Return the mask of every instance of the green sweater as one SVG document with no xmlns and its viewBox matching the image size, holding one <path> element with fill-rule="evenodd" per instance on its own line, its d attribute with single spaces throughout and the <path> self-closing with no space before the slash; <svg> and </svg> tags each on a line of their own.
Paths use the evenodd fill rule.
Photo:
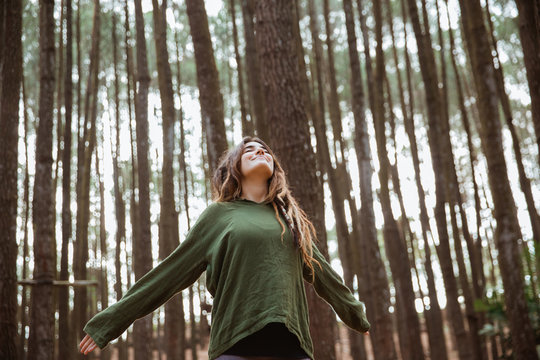
<svg viewBox="0 0 540 360">
<path fill-rule="evenodd" d="M 188 287 L 206 270 L 207 287 L 213 298 L 212 321 L 209 349 L 209 358 L 213 360 L 241 339 L 261 329 L 270 322 L 282 322 L 297 336 L 303 349 L 313 359 L 313 346 L 309 332 L 308 308 L 303 280 L 312 281 L 311 276 L 304 266 L 300 251 L 296 249 L 288 228 L 281 242 L 282 228 L 276 218 L 272 205 L 245 200 L 236 200 L 231 202 L 213 203 L 204 211 L 188 234 L 184 242 L 156 267 L 134 284 L 121 300 L 96 315 L 86 324 L 84 331 L 102 348 L 119 336 L 137 319 L 148 314 L 163 304 L 178 292 Z M 321 264 L 322 270 L 314 263 L 315 273 L 314 288 L 318 294 L 330 304 L 344 323 L 357 331 L 366 332 L 370 326 L 366 318 L 362 303 L 356 300 L 339 276 L 331 267 L 318 250 L 314 246 L 314 258 Z"/>
</svg>

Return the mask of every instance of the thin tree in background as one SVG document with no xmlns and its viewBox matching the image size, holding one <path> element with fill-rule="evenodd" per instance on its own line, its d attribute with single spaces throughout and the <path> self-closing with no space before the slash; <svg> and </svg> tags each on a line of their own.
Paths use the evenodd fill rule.
<svg viewBox="0 0 540 360">
<path fill-rule="evenodd" d="M 446 170 L 444 153 L 439 142 L 440 127 L 443 120 L 440 95 L 438 85 L 437 72 L 428 23 L 420 24 L 417 5 L 415 0 L 408 0 L 408 9 L 418 48 L 418 57 L 423 81 L 424 81 L 428 123 L 428 138 L 435 181 L 436 198 L 435 211 L 435 218 L 437 226 L 439 243 L 437 250 L 447 296 L 449 321 L 454 335 L 459 355 L 463 359 L 472 359 L 474 355 L 471 351 L 470 339 L 465 328 L 460 306 L 458 302 L 458 291 L 456 279 L 454 274 L 449 242 L 445 204 L 446 195 L 444 174 Z"/>
<path fill-rule="evenodd" d="M 351 77 L 352 109 L 355 127 L 354 134 L 354 143 L 359 170 L 361 201 L 361 209 L 359 215 L 359 220 L 364 236 L 360 239 L 361 245 L 360 264 L 364 264 L 361 269 L 357 269 L 357 274 L 362 273 L 366 274 L 367 289 L 366 294 L 367 315 L 373 325 L 371 337 L 375 359 L 379 360 L 388 359 L 393 359 L 397 358 L 393 334 L 392 318 L 389 311 L 390 297 L 388 282 L 377 239 L 377 230 L 375 225 L 374 204 L 372 184 L 373 171 L 371 162 L 372 160 L 365 116 L 365 95 L 363 87 L 354 21 L 354 12 L 351 0 L 343 0 L 343 6 L 347 32 L 348 54 L 351 71 Z"/>
<path fill-rule="evenodd" d="M 404 240 L 399 231 L 393 214 L 388 184 L 390 173 L 387 151 L 385 130 L 384 87 L 384 79 L 386 75 L 384 55 L 382 45 L 382 7 L 380 1 L 373 1 L 373 11 L 375 20 L 376 54 L 376 62 L 374 78 L 373 101 L 375 108 L 372 109 L 379 161 L 380 200 L 384 219 L 383 234 L 387 254 L 390 264 L 394 284 L 396 291 L 397 315 L 400 323 L 406 323 L 408 331 L 400 337 L 400 346 L 403 356 L 408 359 L 423 359 L 424 357 L 420 336 L 420 325 L 415 306 L 415 297 L 412 285 L 412 280 L 409 261 Z"/>
<path fill-rule="evenodd" d="M 16 265 L 18 252 L 16 236 L 17 232 L 17 208 L 18 194 L 17 187 L 19 104 L 22 75 L 22 7 L 21 1 L 7 1 L 1 5 L 0 16 L 1 42 L 0 51 L 0 134 L 0 184 L 0 257 L 0 316 L 2 324 L 0 331 L 0 358 L 11 359 L 17 358 L 17 269 Z M 40 240 L 49 241 L 44 236 L 49 234 L 40 234 Z M 41 219 L 45 226 L 50 218 Z M 40 168 L 42 177 L 47 174 Z M 43 206 L 46 202 L 41 206 L 41 211 L 46 210 Z M 54 76 L 51 83 L 54 84 Z M 38 165 L 46 166 L 46 163 Z"/>
<path fill-rule="evenodd" d="M 477 104 L 480 117 L 480 136 L 487 163 L 489 183 L 493 200 L 494 214 L 497 224 L 495 235 L 495 240 L 498 250 L 498 261 L 504 287 L 504 295 L 506 308 L 513 344 L 513 351 L 517 359 L 539 359 L 535 348 L 534 333 L 529 316 L 524 290 L 523 274 L 521 265 L 519 245 L 522 237 L 517 217 L 515 204 L 510 186 L 502 142 L 502 133 L 498 108 L 499 99 L 497 92 L 496 79 L 487 32 L 485 27 L 482 9 L 480 1 L 466 1 L 460 0 L 461 15 L 468 53 L 473 71 L 473 76 L 478 98 Z"/>
<path fill-rule="evenodd" d="M 77 205 L 76 234 L 73 255 L 73 272 L 76 280 L 87 280 L 88 274 L 87 270 L 88 252 L 88 230 L 90 218 L 90 204 L 91 162 L 96 142 L 96 126 L 97 110 L 98 78 L 100 54 L 99 48 L 100 40 L 100 30 L 101 16 L 100 4 L 97 0 L 94 5 L 92 41 L 84 108 L 84 119 L 82 133 L 78 141 L 77 176 Z M 86 287 L 76 287 L 74 301 L 74 316 L 75 336 L 78 342 L 82 337 L 82 330 L 87 320 L 88 314 L 88 299 Z M 82 354 L 77 355 L 82 358 Z"/>
<path fill-rule="evenodd" d="M 531 100 L 531 110 L 538 150 L 538 161 L 540 165 L 540 4 L 538 0 L 515 0 L 519 14 L 518 23 L 519 31 L 523 52 L 523 56 Z"/>
<path fill-rule="evenodd" d="M 70 239 L 72 238 L 71 189 L 71 166 L 72 144 L 72 126 L 73 82 L 72 76 L 73 60 L 72 0 L 65 0 L 66 38 L 66 59 L 64 81 L 65 124 L 64 128 L 62 160 L 62 238 L 60 268 L 60 280 L 69 280 L 69 274 L 68 265 L 69 257 L 68 250 Z M 75 343 L 69 328 L 69 288 L 65 286 L 58 288 L 59 328 L 59 359 L 71 359 L 75 347 Z"/>
<path fill-rule="evenodd" d="M 172 81 L 172 76 L 167 45 L 167 24 L 166 19 L 167 1 L 163 1 L 161 8 L 157 0 L 153 0 L 154 37 L 156 52 L 158 76 L 158 82 L 160 94 L 162 120 L 163 142 L 162 187 L 160 217 L 159 224 L 160 228 L 159 237 L 160 242 L 159 249 L 159 257 L 162 261 L 179 245 L 178 219 L 175 202 L 173 165 L 174 147 L 174 126 L 176 119 Z M 174 297 L 165 304 L 165 339 L 167 356 L 173 359 L 179 359 L 183 357 L 183 350 L 180 345 L 178 334 L 180 330 L 180 316 L 179 309 L 182 305 L 179 297 Z"/>
<path fill-rule="evenodd" d="M 280 158 L 286 171 L 295 196 L 314 224 L 322 252 L 326 253 L 326 233 L 324 225 L 324 218 L 322 194 L 322 187 L 317 178 L 315 160 L 315 156 L 311 147 L 305 145 L 310 143 L 310 138 L 303 93 L 299 83 L 300 79 L 297 56 L 297 41 L 294 37 L 293 20 L 294 4 L 287 0 L 275 1 L 277 2 L 257 1 L 255 5 L 256 22 L 256 37 L 263 85 L 266 103 L 266 118 L 272 125 L 269 129 L 269 142 Z M 326 359 L 335 359 L 334 339 L 332 319 L 321 316 L 328 313 L 317 308 L 320 303 L 313 302 L 315 294 L 313 288 L 308 287 L 308 302 L 310 306 L 310 326 L 315 348 L 315 356 Z"/>
<path fill-rule="evenodd" d="M 33 359 L 53 359 L 54 347 L 54 311 L 53 282 L 55 273 L 54 264 L 55 253 L 52 229 L 54 219 L 52 205 L 52 155 L 54 88 L 55 84 L 54 9 L 54 0 L 40 0 L 40 70 L 39 121 L 36 140 L 36 168 L 33 198 L 34 258 L 34 278 L 38 282 L 32 289 L 30 332 L 28 347 L 28 358 Z M 2 100 L 2 108 L 4 104 Z"/>
<path fill-rule="evenodd" d="M 150 209 L 149 181 L 150 182 L 148 151 L 149 146 L 148 133 L 148 97 L 150 78 L 148 70 L 144 21 L 141 4 L 141 0 L 135 0 L 136 38 L 137 66 L 137 86 L 135 111 L 136 117 L 136 133 L 138 184 L 138 221 L 139 233 L 133 244 L 133 248 L 135 279 L 138 280 L 152 268 Z M 152 326 L 152 313 L 134 323 L 133 337 L 136 360 L 145 360 L 150 358 L 151 354 Z"/>
<path fill-rule="evenodd" d="M 220 157 L 228 148 L 225 131 L 223 100 L 219 84 L 219 76 L 216 65 L 208 24 L 208 20 L 203 0 L 187 0 L 186 3 L 191 35 L 195 53 L 195 59 L 197 71 L 197 80 L 201 110 L 201 117 L 205 127 L 206 142 L 209 168 L 212 171 L 216 168 Z"/>
<path fill-rule="evenodd" d="M 229 0 L 229 8 L 232 24 L 234 47 L 237 72 L 238 80 L 238 95 L 239 99 L 241 116 L 242 132 L 243 136 L 253 135 L 253 117 L 248 120 L 247 115 L 247 111 L 245 101 L 245 95 L 243 75 L 243 71 L 242 60 L 239 52 L 238 29 L 237 31 L 236 17 L 235 0 Z"/>
<path fill-rule="evenodd" d="M 386 0 L 387 16 L 392 42 L 392 53 L 396 69 L 398 85 L 398 92 L 405 131 L 408 135 L 418 195 L 419 197 L 420 219 L 422 231 L 422 237 L 425 254 L 425 262 L 424 266 L 426 274 L 426 281 L 428 286 L 429 308 L 424 308 L 424 315 L 427 327 L 430 356 L 435 359 L 443 360 L 447 360 L 447 354 L 443 324 L 442 314 L 438 300 L 431 259 L 431 251 L 427 236 L 430 232 L 429 220 L 425 203 L 425 195 L 421 182 L 418 149 L 414 128 L 414 123 L 409 109 L 412 105 L 411 90 L 409 90 L 408 107 L 405 98 L 405 90 L 399 69 L 399 59 L 395 40 L 393 19 L 390 1 Z M 410 60 L 408 52 L 407 41 L 406 13 L 404 7 L 404 2 L 401 0 L 401 6 L 403 21 L 404 53 L 408 82 L 410 86 Z"/>
<path fill-rule="evenodd" d="M 263 89 L 260 77 L 260 69 L 258 51 L 255 38 L 254 15 L 254 8 L 255 0 L 241 0 L 245 45 L 246 70 L 248 87 L 248 95 L 250 106 L 250 116 L 254 122 L 256 132 L 259 137 L 265 141 L 269 138 L 268 122 L 266 120 L 266 115 Z"/>
</svg>

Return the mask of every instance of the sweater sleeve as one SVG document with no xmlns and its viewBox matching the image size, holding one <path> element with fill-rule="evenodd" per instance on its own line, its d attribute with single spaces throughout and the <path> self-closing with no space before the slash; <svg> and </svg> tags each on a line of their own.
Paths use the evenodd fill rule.
<svg viewBox="0 0 540 360">
<path fill-rule="evenodd" d="M 97 314 L 85 325 L 84 330 L 96 343 L 100 348 L 104 348 L 110 341 L 118 337 L 136 320 L 145 316 L 166 302 L 174 295 L 195 282 L 206 268 L 212 243 L 219 235 L 223 228 L 220 224 L 220 215 L 218 211 L 219 204 L 215 203 L 206 208 L 189 232 L 185 240 L 165 259 L 135 283 L 118 302 Z"/>
<path fill-rule="evenodd" d="M 318 295 L 330 304 L 341 320 L 349 327 L 360 332 L 368 332 L 370 325 L 365 315 L 364 304 L 356 299 L 349 289 L 344 283 L 342 279 L 334 270 L 315 245 L 313 247 L 313 257 L 320 265 L 313 263 L 315 273 L 313 279 L 307 266 L 304 265 L 304 279 L 313 285 Z"/>
</svg>

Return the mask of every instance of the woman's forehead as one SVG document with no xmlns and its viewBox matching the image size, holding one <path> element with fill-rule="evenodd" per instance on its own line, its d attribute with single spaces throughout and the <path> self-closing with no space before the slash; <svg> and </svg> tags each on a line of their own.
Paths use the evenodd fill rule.
<svg viewBox="0 0 540 360">
<path fill-rule="evenodd" d="M 250 147 L 259 148 L 264 148 L 266 147 L 258 142 L 254 141 L 250 141 L 244 145 L 244 148 Z"/>
</svg>

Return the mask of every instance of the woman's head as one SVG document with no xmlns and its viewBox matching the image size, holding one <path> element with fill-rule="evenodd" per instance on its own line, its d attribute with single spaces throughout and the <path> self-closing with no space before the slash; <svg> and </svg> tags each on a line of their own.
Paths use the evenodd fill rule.
<svg viewBox="0 0 540 360">
<path fill-rule="evenodd" d="M 276 157 L 272 151 L 265 142 L 256 137 L 244 137 L 238 145 L 223 155 L 215 172 L 212 179 L 212 183 L 213 197 L 215 201 L 231 201 L 240 198 L 242 191 L 242 181 L 247 177 L 267 178 L 268 192 L 264 202 L 270 203 L 276 199 L 283 196 L 283 190 L 287 188 L 286 180 L 284 171 Z"/>
<path fill-rule="evenodd" d="M 220 202 L 232 201 L 240 198 L 242 193 L 242 182 L 247 175 L 266 179 L 268 187 L 268 192 L 263 202 L 272 204 L 278 221 L 282 227 L 282 239 L 285 232 L 285 227 L 278 213 L 282 213 L 292 234 L 296 245 L 300 248 L 304 261 L 314 274 L 313 262 L 318 263 L 313 259 L 312 243 L 316 236 L 314 227 L 298 204 L 289 189 L 284 170 L 275 155 L 265 142 L 256 137 L 244 137 L 238 145 L 223 155 L 212 178 L 213 201 Z"/>
</svg>

